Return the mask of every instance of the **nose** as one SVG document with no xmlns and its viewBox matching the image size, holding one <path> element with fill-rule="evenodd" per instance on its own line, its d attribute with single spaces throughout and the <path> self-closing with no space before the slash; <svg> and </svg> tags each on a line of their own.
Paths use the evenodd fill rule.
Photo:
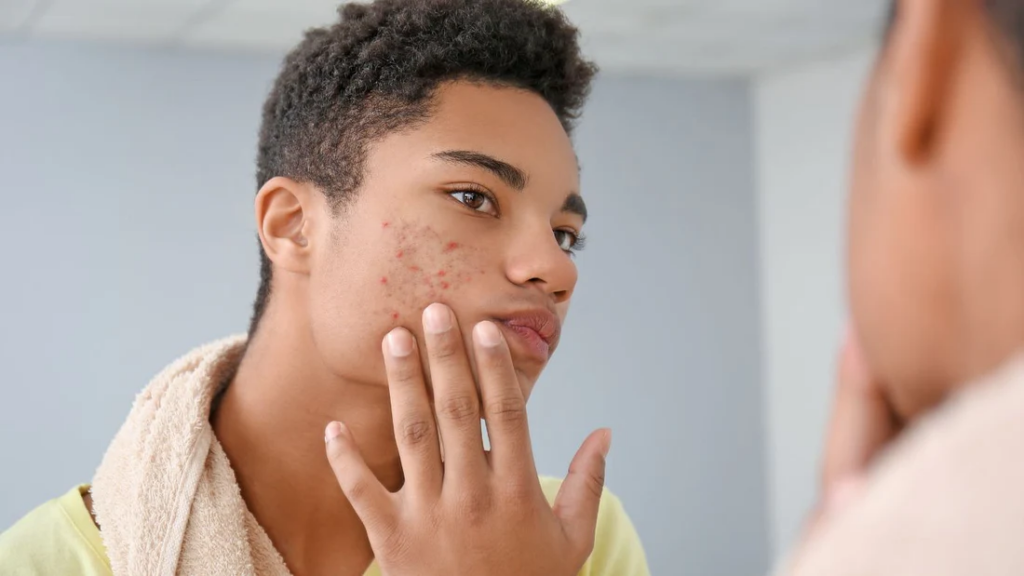
<svg viewBox="0 0 1024 576">
<path fill-rule="evenodd" d="M 577 267 L 571 257 L 559 245 L 550 225 L 547 221 L 528 226 L 524 226 L 516 232 L 511 242 L 506 274 L 509 280 L 517 285 L 537 287 L 552 298 L 555 304 L 560 304 L 569 300 L 574 290 L 578 277 Z"/>
</svg>

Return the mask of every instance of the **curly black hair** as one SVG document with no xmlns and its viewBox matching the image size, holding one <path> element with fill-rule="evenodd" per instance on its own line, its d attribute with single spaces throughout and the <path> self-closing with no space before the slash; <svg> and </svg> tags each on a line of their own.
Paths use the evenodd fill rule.
<svg viewBox="0 0 1024 576">
<path fill-rule="evenodd" d="M 390 133 L 428 119 L 433 93 L 441 83 L 461 79 L 529 90 L 546 99 L 569 134 L 588 96 L 596 66 L 582 57 L 576 29 L 559 10 L 535 0 L 377 0 L 370 4 L 345 4 L 338 9 L 340 20 L 329 27 L 308 30 L 303 41 L 287 56 L 263 109 L 257 160 L 257 190 L 276 175 L 314 184 L 325 193 L 334 208 L 340 207 L 360 187 L 368 144 Z M 260 284 L 248 333 L 254 336 L 270 298 L 272 264 L 261 246 Z"/>
</svg>

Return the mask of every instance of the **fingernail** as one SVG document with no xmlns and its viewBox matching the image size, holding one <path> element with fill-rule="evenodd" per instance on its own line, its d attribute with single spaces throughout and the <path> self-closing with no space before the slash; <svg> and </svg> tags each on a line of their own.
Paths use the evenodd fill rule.
<svg viewBox="0 0 1024 576">
<path fill-rule="evenodd" d="M 405 328 L 396 328 L 389 333 L 386 338 L 388 349 L 391 355 L 399 358 L 408 356 L 412 352 L 413 346 L 413 341 L 412 336 Z"/>
<path fill-rule="evenodd" d="M 602 451 L 603 456 L 606 458 L 608 457 L 611 447 L 612 443 L 612 429 L 605 429 L 605 440 L 604 445 Z"/>
<path fill-rule="evenodd" d="M 329 443 L 336 438 L 342 434 L 343 430 L 342 424 L 338 422 L 332 422 L 327 425 L 325 432 L 325 443 Z"/>
<path fill-rule="evenodd" d="M 474 335 L 478 343 L 483 346 L 491 348 L 498 346 L 501 341 L 501 335 L 498 328 L 494 323 L 488 321 L 484 321 L 477 324 L 474 330 Z"/>
<path fill-rule="evenodd" d="M 424 325 L 427 331 L 434 334 L 438 334 L 446 332 L 451 329 L 452 325 L 451 313 L 447 307 L 441 304 L 432 304 L 424 310 Z"/>
</svg>

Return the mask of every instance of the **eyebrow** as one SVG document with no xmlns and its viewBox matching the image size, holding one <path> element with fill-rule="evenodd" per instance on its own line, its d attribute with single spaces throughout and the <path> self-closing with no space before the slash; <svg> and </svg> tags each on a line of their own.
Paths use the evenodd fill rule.
<svg viewBox="0 0 1024 576">
<path fill-rule="evenodd" d="M 586 204 L 581 196 L 576 193 L 571 193 L 566 199 L 561 208 L 562 212 L 570 213 L 578 215 L 582 218 L 584 223 L 587 221 L 588 213 Z"/>
<path fill-rule="evenodd" d="M 523 191 L 527 185 L 528 177 L 524 171 L 508 163 L 485 154 L 477 152 L 461 150 L 452 150 L 434 154 L 435 158 L 451 163 L 473 166 L 482 168 L 492 173 L 512 188 L 518 191 Z"/>
<path fill-rule="evenodd" d="M 525 189 L 529 179 L 524 171 L 509 163 L 479 152 L 463 150 L 451 150 L 433 154 L 434 158 L 450 163 L 465 165 L 482 168 L 490 172 L 517 191 L 521 192 Z M 561 211 L 578 215 L 586 222 L 588 214 L 586 204 L 581 196 L 574 192 L 568 195 L 561 207 Z"/>
</svg>

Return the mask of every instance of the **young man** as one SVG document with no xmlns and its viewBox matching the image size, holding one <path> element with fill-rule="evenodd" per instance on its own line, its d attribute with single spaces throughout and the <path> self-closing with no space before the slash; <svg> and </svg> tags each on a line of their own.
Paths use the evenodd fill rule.
<svg viewBox="0 0 1024 576">
<path fill-rule="evenodd" d="M 44 505 L 0 537 L 0 567 L 20 575 L 262 574 L 341 575 L 543 574 L 642 575 L 648 573 L 638 538 L 619 502 L 601 490 L 610 434 L 599 430 L 584 444 L 563 487 L 535 476 L 525 418 L 525 400 L 556 346 L 577 278 L 572 252 L 580 248 L 586 212 L 569 132 L 584 102 L 595 68 L 580 57 L 576 31 L 557 10 L 527 0 L 378 0 L 374 4 L 345 6 L 338 24 L 311 32 L 287 58 L 265 107 L 259 146 L 256 216 L 262 251 L 262 280 L 248 339 L 228 339 L 195 351 L 164 370 L 140 396 L 97 471 L 93 484 Z M 483 452 L 480 417 L 486 418 L 493 451 Z M 328 422 L 328 459 L 322 440 Z"/>
<path fill-rule="evenodd" d="M 862 105 L 858 129 L 849 215 L 849 284 L 854 332 L 844 352 L 839 390 L 825 464 L 825 500 L 815 525 L 785 571 L 797 575 L 855 575 L 1004 576 L 1024 574 L 1024 288 L 1024 100 L 1020 89 L 1024 71 L 1024 0 L 901 0 L 894 5 L 888 37 Z"/>
</svg>

